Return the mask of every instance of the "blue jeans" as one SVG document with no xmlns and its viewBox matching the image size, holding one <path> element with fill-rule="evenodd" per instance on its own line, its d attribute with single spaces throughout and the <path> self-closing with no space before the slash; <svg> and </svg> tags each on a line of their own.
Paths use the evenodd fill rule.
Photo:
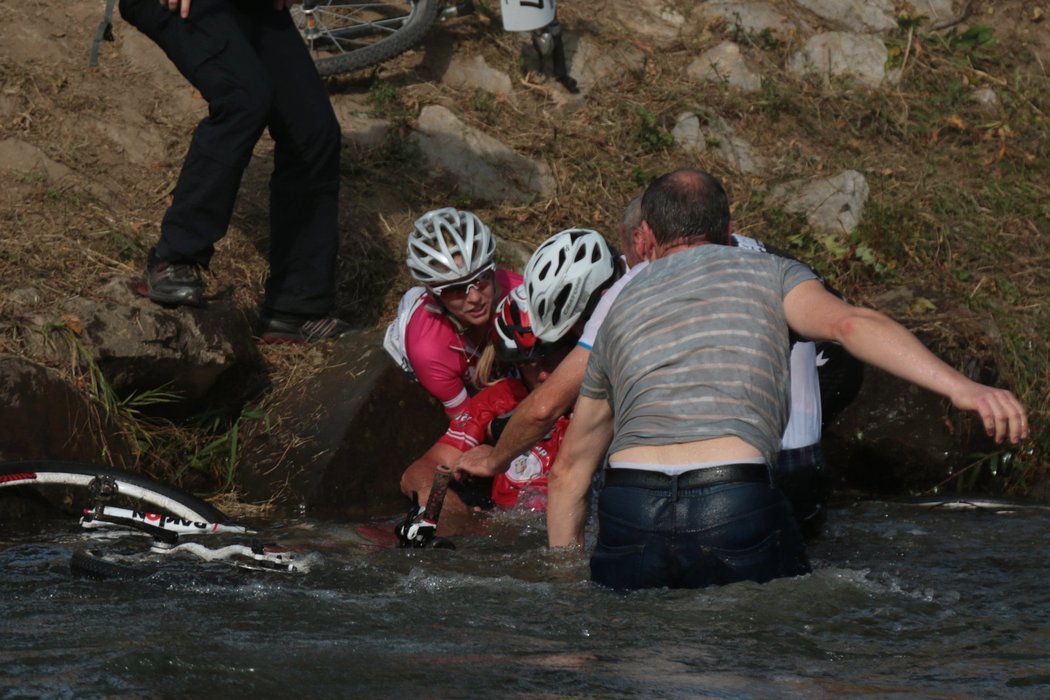
<svg viewBox="0 0 1050 700">
<path fill-rule="evenodd" d="M 657 587 L 696 588 L 747 580 L 763 582 L 776 578 L 800 575 L 810 572 L 803 541 L 788 501 L 778 489 L 760 482 L 734 482 L 679 490 L 676 483 L 660 489 L 605 485 L 598 498 L 598 540 L 590 561 L 593 582 L 622 591 Z"/>
</svg>

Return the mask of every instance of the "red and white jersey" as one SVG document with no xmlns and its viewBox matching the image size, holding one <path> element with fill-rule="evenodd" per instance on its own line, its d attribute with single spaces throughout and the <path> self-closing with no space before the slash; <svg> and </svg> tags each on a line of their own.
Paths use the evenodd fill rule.
<svg viewBox="0 0 1050 700">
<path fill-rule="evenodd" d="M 528 394 L 528 389 L 520 380 L 508 378 L 486 387 L 472 397 L 464 410 L 453 418 L 445 434 L 439 439 L 440 443 L 447 444 L 465 452 L 485 442 L 488 438 L 488 429 L 492 420 L 513 410 Z"/>
<path fill-rule="evenodd" d="M 527 452 L 513 459 L 508 471 L 493 478 L 492 499 L 501 508 L 508 509 L 518 505 L 534 510 L 546 509 L 547 474 L 552 466 L 569 423 L 569 417 L 562 417 L 555 424 L 550 433 Z M 505 379 L 482 390 L 471 399 L 466 410 L 453 418 L 447 431 L 438 441 L 465 451 L 489 440 L 488 428 L 492 420 L 513 410 L 529 394 L 525 385 L 519 379 Z"/>
<path fill-rule="evenodd" d="M 527 452 L 513 459 L 507 471 L 494 477 L 492 489 L 492 500 L 500 507 L 506 509 L 518 507 L 536 511 L 545 511 L 547 504 L 548 473 L 554 462 L 570 421 L 569 417 L 561 416 L 547 435 Z"/>
</svg>

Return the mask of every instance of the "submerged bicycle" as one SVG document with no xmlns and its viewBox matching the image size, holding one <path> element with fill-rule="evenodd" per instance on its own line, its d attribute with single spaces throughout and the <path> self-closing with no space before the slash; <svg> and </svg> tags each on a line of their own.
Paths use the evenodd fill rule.
<svg viewBox="0 0 1050 700">
<path fill-rule="evenodd" d="M 166 556 L 184 554 L 208 561 L 217 561 L 242 569 L 288 573 L 306 573 L 314 563 L 313 558 L 250 539 L 257 533 L 238 523 L 213 505 L 156 480 L 107 467 L 79 462 L 27 460 L 0 463 L 0 488 L 31 486 L 72 495 L 81 527 L 92 535 L 87 546 L 74 552 L 70 564 L 73 573 L 98 578 L 126 578 L 147 576 L 157 571 L 157 559 Z M 112 546 L 117 535 L 134 534 L 146 538 L 146 546 Z M 238 536 L 239 542 L 210 547 L 197 540 L 222 535 Z"/>
<path fill-rule="evenodd" d="M 257 540 L 259 533 L 248 529 L 208 502 L 154 479 L 99 465 L 70 461 L 26 460 L 0 463 L 0 488 L 30 487 L 58 492 L 64 499 L 71 499 L 81 528 L 89 533 L 88 544 L 73 552 L 69 565 L 73 573 L 99 579 L 147 577 L 158 571 L 161 559 L 173 555 L 187 555 L 203 561 L 215 561 L 241 569 L 292 574 L 305 574 L 320 562 L 318 555 L 291 551 Z M 434 536 L 452 471 L 443 466 L 436 473 L 430 496 L 425 506 L 414 505 L 393 531 L 401 548 L 455 548 L 449 541 Z M 222 539 L 221 535 L 238 541 L 210 547 L 199 540 Z M 136 540 L 128 544 L 126 535 L 134 535 Z"/>
</svg>

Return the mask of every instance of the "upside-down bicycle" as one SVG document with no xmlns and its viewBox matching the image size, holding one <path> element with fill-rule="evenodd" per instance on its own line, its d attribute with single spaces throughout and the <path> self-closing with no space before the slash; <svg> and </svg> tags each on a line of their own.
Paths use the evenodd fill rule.
<svg viewBox="0 0 1050 700">
<path fill-rule="evenodd" d="M 318 554 L 292 551 L 261 541 L 258 534 L 207 502 L 157 480 L 100 465 L 72 461 L 26 460 L 0 463 L 0 488 L 30 487 L 57 492 L 72 503 L 81 528 L 88 532 L 83 545 L 76 548 L 69 563 L 74 574 L 97 578 L 141 578 L 154 574 L 165 557 L 184 555 L 206 561 L 215 561 L 241 569 L 292 574 L 307 573 L 320 562 Z M 452 472 L 446 467 L 439 468 L 426 506 L 415 505 L 394 529 L 401 547 L 452 547 L 447 541 L 433 537 Z M 199 540 L 232 539 L 236 541 L 210 547 Z M 129 546 L 125 536 L 131 534 L 136 541 Z"/>
<path fill-rule="evenodd" d="M 314 562 L 309 557 L 252 539 L 257 534 L 205 501 L 153 479 L 98 465 L 66 461 L 24 460 L 0 464 L 0 488 L 31 486 L 60 492 L 74 504 L 81 528 L 89 532 L 84 545 L 74 552 L 70 564 L 74 573 L 100 578 L 146 576 L 156 571 L 156 560 L 164 556 L 189 555 L 208 561 L 218 561 L 238 568 L 288 573 L 306 573 Z M 146 547 L 111 547 L 115 533 L 145 536 Z M 234 536 L 238 541 L 211 548 L 197 540 L 204 538 L 213 539 L 220 536 Z"/>
</svg>

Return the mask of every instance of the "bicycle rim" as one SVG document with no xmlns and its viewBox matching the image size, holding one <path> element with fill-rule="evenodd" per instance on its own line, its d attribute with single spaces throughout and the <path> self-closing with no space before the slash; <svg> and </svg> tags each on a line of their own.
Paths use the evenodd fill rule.
<svg viewBox="0 0 1050 700">
<path fill-rule="evenodd" d="M 308 0 L 301 5 L 292 6 L 292 16 L 310 50 L 320 75 L 330 75 L 354 71 L 381 63 L 404 52 L 421 41 L 435 23 L 442 5 L 441 0 L 394 0 L 387 2 L 354 2 L 335 0 Z"/>
<path fill-rule="evenodd" d="M 119 498 L 132 503 L 147 504 L 165 513 L 184 519 L 213 523 L 232 524 L 232 519 L 220 510 L 199 498 L 151 478 L 89 463 L 41 460 L 24 460 L 0 463 L 0 488 L 20 486 L 62 486 L 83 489 L 86 493 L 93 480 L 100 478 L 109 479 L 115 484 Z M 85 497 L 85 505 L 91 505 Z"/>
<path fill-rule="evenodd" d="M 131 564 L 125 558 L 109 555 L 93 550 L 77 550 L 72 555 L 69 564 L 72 575 L 98 580 L 116 579 L 123 580 L 147 578 L 157 572 L 157 567 L 138 562 Z"/>
</svg>

